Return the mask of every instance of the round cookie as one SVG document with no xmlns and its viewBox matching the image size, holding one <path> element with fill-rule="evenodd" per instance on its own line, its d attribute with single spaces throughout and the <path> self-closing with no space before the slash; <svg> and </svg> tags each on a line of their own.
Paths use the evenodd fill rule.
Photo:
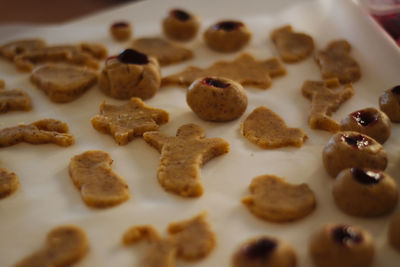
<svg viewBox="0 0 400 267">
<path fill-rule="evenodd" d="M 391 219 L 388 232 L 388 238 L 390 245 L 394 248 L 399 252 L 400 252 L 400 212 L 397 212 Z"/>
<path fill-rule="evenodd" d="M 341 171 L 334 182 L 332 193 L 335 201 L 339 208 L 346 213 L 354 216 L 369 217 L 384 215 L 393 210 L 398 201 L 398 190 L 394 179 L 384 172 L 367 169 L 352 168 Z"/>
<path fill-rule="evenodd" d="M 269 266 L 274 267 L 293 267 L 297 266 L 297 259 L 296 254 L 294 250 L 291 245 L 283 241 L 269 237 L 264 236 L 256 238 L 247 241 L 240 246 L 234 254 L 232 258 L 232 267 L 265 267 Z"/>
<path fill-rule="evenodd" d="M 251 38 L 251 33 L 249 29 L 243 22 L 237 21 L 232 21 L 228 20 L 226 21 L 221 21 L 215 24 L 210 26 L 204 33 L 204 39 L 206 44 L 212 49 L 219 52 L 234 52 L 239 50 L 245 46 L 249 42 Z"/>
<path fill-rule="evenodd" d="M 178 41 L 188 41 L 194 38 L 199 30 L 200 24 L 200 19 L 196 16 L 184 10 L 180 9 L 174 9 L 169 12 L 168 16 L 163 19 L 162 25 L 164 34 L 169 38 Z"/>
<path fill-rule="evenodd" d="M 329 141 L 323 150 L 322 157 L 323 155 L 323 163 L 326 170 L 330 176 L 335 177 L 337 176 L 339 172 L 347 168 L 357 167 L 358 168 L 369 168 L 379 170 L 385 170 L 388 161 L 386 152 L 381 144 L 372 138 L 357 132 L 349 131 L 337 132 Z"/>
<path fill-rule="evenodd" d="M 379 106 L 382 111 L 390 118 L 392 122 L 400 122 L 400 85 L 399 85 L 387 90 L 380 96 L 379 101 Z"/>
<path fill-rule="evenodd" d="M 99 82 L 100 89 L 106 94 L 117 99 L 129 99 L 132 97 L 138 97 L 144 99 L 150 98 L 156 94 L 160 86 L 161 80 L 161 71 L 157 60 L 144 54 L 132 49 L 126 49 L 117 56 L 114 56 L 107 59 L 105 66 L 100 75 Z"/>
<path fill-rule="evenodd" d="M 315 266 L 320 267 L 356 267 L 367 267 L 371 265 L 374 257 L 374 245 L 371 235 L 364 230 L 358 227 L 339 224 L 327 224 L 311 236 L 309 243 L 309 252 L 313 261 Z"/>
<path fill-rule="evenodd" d="M 355 131 L 367 135 L 371 137 L 377 141 L 382 144 L 389 138 L 391 131 L 391 123 L 389 117 L 383 112 L 375 108 L 367 108 L 358 110 L 350 114 L 343 119 L 340 124 L 340 131 Z"/>
<path fill-rule="evenodd" d="M 132 34 L 132 27 L 129 22 L 123 21 L 113 23 L 110 27 L 110 32 L 113 38 L 118 41 L 125 41 L 131 38 Z"/>
<path fill-rule="evenodd" d="M 217 77 L 206 77 L 195 80 L 190 86 L 187 91 L 186 100 L 190 108 L 202 119 L 208 121 L 218 121 L 216 122 L 230 121 L 239 118 L 245 111 L 248 103 L 247 96 L 242 86 L 238 83 L 230 79 Z"/>
</svg>

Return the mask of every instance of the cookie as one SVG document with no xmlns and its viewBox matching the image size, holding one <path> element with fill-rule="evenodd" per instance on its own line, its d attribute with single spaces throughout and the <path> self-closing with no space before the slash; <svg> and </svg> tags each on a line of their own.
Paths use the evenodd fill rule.
<svg viewBox="0 0 400 267">
<path fill-rule="evenodd" d="M 165 35 L 169 38 L 176 41 L 189 41 L 193 39 L 197 34 L 199 30 L 200 26 L 200 21 L 199 17 L 185 10 L 181 9 L 173 9 L 169 11 L 167 16 L 163 19 L 162 24 L 162 28 Z"/>
<path fill-rule="evenodd" d="M 71 65 L 44 65 L 35 69 L 30 77 L 32 82 L 49 97 L 51 101 L 58 103 L 70 102 L 78 98 L 82 95 L 97 82 L 97 74 L 91 70 Z"/>
<path fill-rule="evenodd" d="M 389 117 L 392 122 L 400 122 L 400 85 L 399 85 L 385 91 L 379 98 L 379 106 L 382 111 Z"/>
<path fill-rule="evenodd" d="M 5 84 L 4 80 L 1 80 L 0 78 L 0 89 L 4 89 L 5 85 Z"/>
<path fill-rule="evenodd" d="M 253 143 L 264 149 L 270 149 L 288 146 L 302 147 L 303 142 L 309 137 L 300 128 L 289 128 L 280 116 L 264 106 L 261 106 L 252 111 L 244 121 L 241 126 L 241 134 Z"/>
<path fill-rule="evenodd" d="M 40 39 L 23 39 L 21 40 L 17 40 L 9 42 L 0 46 L 0 56 L 1 56 L 11 61 L 16 56 L 22 53 L 28 52 L 36 49 L 40 49 L 45 47 L 46 46 L 46 42 L 44 40 Z"/>
<path fill-rule="evenodd" d="M 0 80 L 0 113 L 4 113 L 10 111 L 30 111 L 32 108 L 31 99 L 29 95 L 23 91 L 18 89 L 6 90 L 2 89 L 6 86 L 5 85 L 4 81 Z"/>
<path fill-rule="evenodd" d="M 332 80 L 320 81 L 305 81 L 301 89 L 303 96 L 311 100 L 311 109 L 309 117 L 309 123 L 311 128 L 333 132 L 339 131 L 340 127 L 339 123 L 330 117 L 340 106 L 342 104 L 354 95 L 354 87 L 350 84 L 344 85 L 341 89 L 337 88 L 340 84 L 338 79 L 330 79 Z"/>
<path fill-rule="evenodd" d="M 336 40 L 329 43 L 326 49 L 317 52 L 315 58 L 317 63 L 321 70 L 323 80 L 324 79 L 329 79 L 336 78 L 343 84 L 355 82 L 359 80 L 361 76 L 361 71 L 359 65 L 354 58 L 350 56 L 351 46 L 346 40 Z"/>
<path fill-rule="evenodd" d="M 130 23 L 126 21 L 120 21 L 113 23 L 110 27 L 110 33 L 113 38 L 117 41 L 126 41 L 130 39 L 132 35 L 132 27 Z"/>
<path fill-rule="evenodd" d="M 88 240 L 85 232 L 79 227 L 71 225 L 66 225 L 64 226 L 60 226 L 53 229 L 47 234 L 46 243 L 41 249 L 18 262 L 15 266 L 16 267 L 49 266 L 55 267 L 70 266 L 83 258 L 87 253 L 89 246 Z"/>
<path fill-rule="evenodd" d="M 125 145 L 136 136 L 142 136 L 145 132 L 158 130 L 159 126 L 168 122 L 169 120 L 169 115 L 166 111 L 148 106 L 139 98 L 131 98 L 129 102 L 120 106 L 109 105 L 104 102 L 100 105 L 100 114 L 93 117 L 91 121 L 93 128 L 103 133 L 112 135 L 116 143 L 120 145 Z"/>
<path fill-rule="evenodd" d="M 205 138 L 204 130 L 200 126 L 193 124 L 187 124 L 180 127 L 177 131 L 176 137 L 169 137 L 162 133 L 156 131 L 143 133 L 143 137 L 146 142 L 158 150 L 161 154 L 161 158 L 157 173 L 158 180 L 165 190 L 184 197 L 197 197 L 201 196 L 203 192 L 203 188 L 199 180 L 200 167 L 213 158 L 226 153 L 229 151 L 229 145 L 223 138 Z"/>
<path fill-rule="evenodd" d="M 159 89 L 161 81 L 161 73 L 159 65 L 157 61 L 154 57 L 148 57 L 147 55 L 132 49 L 126 49 L 117 56 L 110 57 L 106 62 L 105 66 L 100 75 L 99 80 L 99 87 L 105 94 L 117 99 L 121 99 L 125 100 L 134 97 L 139 97 L 143 99 L 147 99 L 153 97 Z"/>
<path fill-rule="evenodd" d="M 106 47 L 100 43 L 84 42 L 79 45 L 81 50 L 91 55 L 95 58 L 99 60 L 105 59 L 108 55 L 108 51 Z"/>
<path fill-rule="evenodd" d="M 247 206 L 252 213 L 261 219 L 274 222 L 286 222 L 298 220 L 310 214 L 316 208 L 316 202 L 314 194 L 307 184 L 303 183 L 298 185 L 291 184 L 287 182 L 283 178 L 272 175 L 263 175 L 254 178 L 249 187 L 250 194 L 242 199 L 242 203 Z"/>
<path fill-rule="evenodd" d="M 111 166 L 113 161 L 107 152 L 91 150 L 75 156 L 71 160 L 69 166 L 69 174 L 74 184 L 80 191 L 82 198 L 87 206 L 100 208 L 114 206 L 120 204 L 129 199 L 130 195 L 128 186 L 124 180 L 118 175 L 112 171 Z"/>
<path fill-rule="evenodd" d="M 0 147 L 4 147 L 14 145 L 21 142 L 24 142 L 32 144 L 42 144 L 53 143 L 65 147 L 72 145 L 74 143 L 74 139 L 72 135 L 68 133 L 68 128 L 67 124 L 58 120 L 52 119 L 41 119 L 43 120 L 36 121 L 30 124 L 20 124 L 16 126 L 2 129 L 0 131 Z"/>
<path fill-rule="evenodd" d="M 382 145 L 370 137 L 356 132 L 348 131 L 336 133 L 329 141 L 327 145 L 324 147 L 322 155 L 324 166 L 327 172 L 331 177 L 335 177 L 343 170 L 349 168 L 366 168 L 380 170 L 385 170 L 388 161 L 387 154 Z"/>
<path fill-rule="evenodd" d="M 19 186 L 19 182 L 18 177 L 15 173 L 9 171 L 3 168 L 0 168 L 0 199 L 6 197 L 10 195 L 17 190 Z"/>
<path fill-rule="evenodd" d="M 220 77 L 206 77 L 204 78 L 200 78 L 194 81 L 187 90 L 186 97 L 186 101 L 192 111 L 202 119 L 208 121 L 224 122 L 233 120 L 238 118 L 245 112 L 248 103 L 247 96 L 242 86 L 238 83 L 232 80 Z"/>
<path fill-rule="evenodd" d="M 279 59 L 275 58 L 264 60 L 257 60 L 249 54 L 246 53 L 241 55 L 233 61 L 217 61 L 212 65 L 204 69 L 192 66 L 188 67 L 179 73 L 163 77 L 162 82 L 162 86 L 169 85 L 177 85 L 187 87 L 197 79 L 210 76 L 211 77 L 224 77 L 235 81 L 239 83 L 243 86 L 251 86 L 263 89 L 270 87 L 271 83 L 271 78 L 281 76 L 286 74 L 286 70 L 282 63 Z"/>
<path fill-rule="evenodd" d="M 388 230 L 388 238 L 389 244 L 399 252 L 400 252 L 400 212 L 398 212 L 391 218 Z"/>
<path fill-rule="evenodd" d="M 301 61 L 310 56 L 314 49 L 314 42 L 311 36 L 304 33 L 299 33 L 294 31 L 290 25 L 289 25 L 276 29 L 270 34 L 270 38 L 273 42 L 280 56 L 284 62 L 289 63 L 293 63 Z"/>
<path fill-rule="evenodd" d="M 391 176 L 383 172 L 370 169 L 351 168 L 341 171 L 336 178 L 332 189 L 332 193 L 336 204 L 341 210 L 350 215 L 362 217 L 372 217 L 384 215 L 392 211 L 396 205 L 398 200 L 398 193 L 397 184 Z"/>
<path fill-rule="evenodd" d="M 375 252 L 373 241 L 371 235 L 360 227 L 338 224 L 326 224 L 312 235 L 309 242 L 309 252 L 313 262 L 316 267 L 335 267 L 339 266 L 344 267 L 353 267 L 358 266 L 367 267 L 371 265 L 373 261 Z"/>
<path fill-rule="evenodd" d="M 292 246 L 284 241 L 280 240 L 276 238 L 265 236 L 262 236 L 248 240 L 244 243 L 237 249 L 232 258 L 232 267 L 262 267 L 266 266 L 277 267 L 297 267 L 297 257 L 295 252 Z"/>
<path fill-rule="evenodd" d="M 391 131 L 391 125 L 390 120 L 387 115 L 383 112 L 377 109 L 373 108 L 363 108 L 365 109 L 358 110 L 350 114 L 343 119 L 340 124 L 340 131 L 355 131 L 367 135 L 371 137 L 377 141 L 382 144 L 389 138 Z"/>
<path fill-rule="evenodd" d="M 193 58 L 193 52 L 190 50 L 178 44 L 170 42 L 164 39 L 156 37 L 145 37 L 143 38 L 139 38 L 134 40 L 131 47 L 135 50 L 139 51 L 152 57 L 156 58 L 161 66 L 165 66 L 176 63 L 182 62 Z"/>
<path fill-rule="evenodd" d="M 252 35 L 250 30 L 244 23 L 240 21 L 230 20 L 224 20 L 216 23 L 207 28 L 203 35 L 206 45 L 210 48 L 216 51 L 221 52 L 225 52 L 229 53 L 238 51 L 248 44 L 250 40 Z"/>
</svg>

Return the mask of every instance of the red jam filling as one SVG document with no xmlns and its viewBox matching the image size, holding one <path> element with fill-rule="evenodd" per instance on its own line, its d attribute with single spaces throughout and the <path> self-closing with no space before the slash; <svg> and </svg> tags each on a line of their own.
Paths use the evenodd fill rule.
<svg viewBox="0 0 400 267">
<path fill-rule="evenodd" d="M 113 28 L 122 28 L 127 27 L 130 25 L 126 22 L 120 21 L 122 22 L 117 22 L 113 24 L 112 25 Z"/>
<path fill-rule="evenodd" d="M 242 26 L 243 26 L 243 23 L 235 21 L 224 21 L 217 23 L 214 27 L 214 29 L 218 30 L 231 31 L 236 30 Z"/>
<path fill-rule="evenodd" d="M 353 113 L 351 115 L 356 122 L 362 126 L 372 125 L 376 123 L 378 120 L 378 114 L 369 111 L 365 111 L 361 110 Z"/>
<path fill-rule="evenodd" d="M 226 83 L 220 80 L 207 77 L 208 78 L 205 78 L 200 82 L 206 85 L 215 87 L 220 88 L 226 88 L 230 86 L 230 84 L 228 83 Z"/>
<path fill-rule="evenodd" d="M 379 183 L 383 176 L 380 172 L 370 171 L 369 170 L 367 171 L 362 169 L 356 168 L 351 168 L 351 170 L 350 170 L 353 176 L 359 183 L 371 185 L 369 184 L 375 184 Z"/>
<path fill-rule="evenodd" d="M 365 136 L 360 134 L 358 135 L 354 135 L 350 136 L 342 134 L 344 135 L 341 136 L 341 140 L 351 146 L 358 149 L 369 146 L 372 143 L 370 139 Z"/>
<path fill-rule="evenodd" d="M 149 61 L 147 55 L 139 52 L 135 50 L 131 49 L 124 49 L 118 56 L 118 60 L 123 63 L 129 64 L 133 64 L 142 65 L 149 63 Z"/>
<path fill-rule="evenodd" d="M 251 259 L 264 259 L 268 257 L 276 248 L 277 247 L 277 243 L 273 240 L 266 238 L 261 238 L 243 248 L 244 255 L 248 258 Z"/>
<path fill-rule="evenodd" d="M 191 17 L 191 15 L 184 11 L 179 9 L 175 9 L 170 12 L 171 16 L 172 16 L 181 21 L 186 21 L 190 19 Z"/>
<path fill-rule="evenodd" d="M 354 244 L 360 243 L 363 239 L 360 233 L 359 234 L 356 230 L 349 226 L 343 225 L 342 225 L 333 229 L 332 233 L 333 239 L 336 242 L 345 246 L 349 245 Z"/>
</svg>

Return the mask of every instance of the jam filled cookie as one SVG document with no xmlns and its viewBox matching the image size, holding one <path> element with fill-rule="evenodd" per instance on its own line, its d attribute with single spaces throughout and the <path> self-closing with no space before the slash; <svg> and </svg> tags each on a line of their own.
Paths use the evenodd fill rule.
<svg viewBox="0 0 400 267">
<path fill-rule="evenodd" d="M 388 232 L 388 238 L 390 245 L 394 248 L 399 252 L 400 252 L 400 212 L 397 212 L 391 219 Z"/>
<path fill-rule="evenodd" d="M 113 38 L 118 41 L 125 41 L 130 39 L 132 35 L 132 27 L 130 23 L 126 21 L 120 21 L 113 23 L 110 27 L 110 32 Z"/>
<path fill-rule="evenodd" d="M 389 117 L 391 121 L 396 122 L 400 122 L 400 85 L 398 85 L 386 91 L 380 96 L 379 101 L 379 106 L 382 111 Z"/>
<path fill-rule="evenodd" d="M 129 99 L 132 97 L 138 97 L 142 99 L 147 99 L 153 97 L 159 89 L 161 81 L 161 73 L 159 65 L 156 59 L 147 55 L 132 49 L 126 49 L 117 56 L 112 57 L 107 60 L 105 66 L 100 75 L 99 82 L 100 89 L 106 94 L 117 99 Z"/>
<path fill-rule="evenodd" d="M 384 172 L 367 169 L 352 168 L 341 171 L 334 182 L 332 193 L 335 201 L 339 208 L 346 213 L 354 216 L 369 217 L 384 215 L 393 210 L 398 201 L 398 191 L 396 183 L 393 178 Z"/>
<path fill-rule="evenodd" d="M 336 133 L 329 141 L 323 150 L 323 163 L 327 172 L 330 176 L 335 177 L 343 170 L 349 168 L 367 168 L 379 170 L 385 170 L 388 161 L 387 154 L 382 145 L 370 137 L 356 132 L 348 131 Z"/>
<path fill-rule="evenodd" d="M 340 224 L 327 224 L 311 236 L 309 243 L 309 252 L 316 267 L 367 267 L 371 265 L 373 260 L 375 251 L 373 241 L 371 235 L 367 232 L 359 227 Z"/>
<path fill-rule="evenodd" d="M 194 38 L 199 30 L 200 24 L 200 20 L 197 16 L 186 11 L 181 9 L 174 9 L 169 12 L 168 17 L 165 17 L 162 23 L 163 31 L 167 37 L 176 41 L 188 41 Z"/>
<path fill-rule="evenodd" d="M 234 254 L 232 258 L 232 266 L 235 267 L 297 267 L 297 259 L 295 251 L 291 245 L 281 240 L 275 238 L 263 236 L 251 239 L 242 244 Z"/>
<path fill-rule="evenodd" d="M 221 21 L 215 24 L 210 26 L 204 33 L 204 39 L 206 44 L 212 49 L 219 52 L 235 52 L 243 48 L 247 44 L 248 44 L 251 38 L 251 32 L 247 26 L 243 22 L 227 20 L 228 21 Z"/>
<path fill-rule="evenodd" d="M 0 199 L 6 197 L 10 195 L 17 190 L 19 186 L 19 182 L 18 177 L 15 173 L 9 171 L 3 168 L 0 168 Z"/>
<path fill-rule="evenodd" d="M 202 119 L 208 121 L 215 121 L 219 122 L 230 121 L 239 118 L 245 111 L 248 103 L 247 96 L 242 86 L 238 83 L 230 79 L 215 77 L 207 77 L 198 79 L 191 84 L 187 91 L 186 98 L 187 103 L 192 110 Z"/>
<path fill-rule="evenodd" d="M 343 119 L 340 124 L 340 131 L 355 131 L 367 135 L 371 137 L 382 144 L 389 138 L 391 131 L 391 125 L 390 120 L 387 115 L 383 112 L 377 109 L 373 108 L 367 108 L 360 110 L 356 111 L 350 114 Z"/>
</svg>

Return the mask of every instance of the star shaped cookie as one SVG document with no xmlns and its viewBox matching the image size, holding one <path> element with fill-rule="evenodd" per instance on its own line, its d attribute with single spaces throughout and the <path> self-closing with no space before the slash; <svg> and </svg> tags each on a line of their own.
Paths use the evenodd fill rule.
<svg viewBox="0 0 400 267">
<path fill-rule="evenodd" d="M 136 136 L 142 136 L 145 132 L 158 130 L 159 125 L 167 123 L 169 120 L 169 114 L 165 111 L 161 109 L 158 109 L 147 106 L 140 98 L 131 98 L 129 102 L 121 106 L 110 105 L 103 102 L 100 107 L 100 114 L 95 116 L 91 121 L 93 127 L 97 130 L 103 133 L 109 134 L 113 136 L 117 144 L 121 145 L 125 145 Z"/>
</svg>

